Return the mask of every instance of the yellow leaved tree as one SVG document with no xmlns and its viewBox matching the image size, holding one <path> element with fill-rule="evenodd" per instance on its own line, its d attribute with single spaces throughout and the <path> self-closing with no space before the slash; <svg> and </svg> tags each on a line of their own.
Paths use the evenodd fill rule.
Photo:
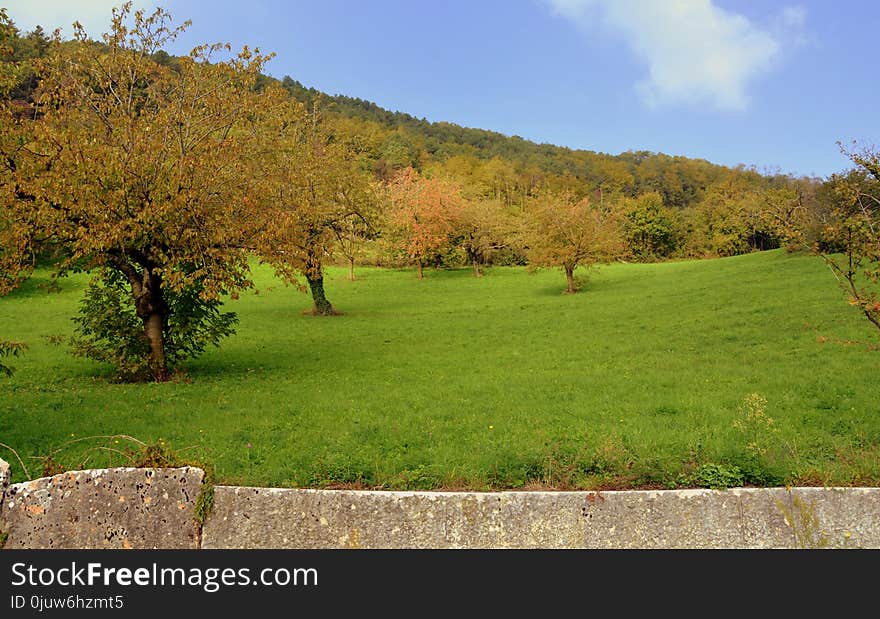
<svg viewBox="0 0 880 619">
<path fill-rule="evenodd" d="M 168 54 L 158 54 L 189 25 L 173 26 L 170 15 L 161 8 L 148 15 L 127 5 L 113 11 L 110 31 L 94 42 L 77 23 L 73 42 L 56 41 L 46 59 L 36 68 L 41 80 L 32 115 L 17 118 L 4 109 L 0 158 L 4 161 L 2 246 L 30 250 L 29 245 L 50 244 L 57 249 L 56 273 L 86 270 L 96 273 L 79 318 L 79 353 L 115 364 L 123 375 L 162 382 L 168 380 L 174 363 L 197 354 L 233 330 L 236 316 L 220 311 L 222 295 L 233 295 L 250 285 L 248 255 L 273 219 L 266 169 L 258 165 L 276 145 L 278 125 L 290 103 L 281 88 L 258 87 L 261 71 L 270 57 L 245 47 L 235 55 L 224 45 L 203 45 L 173 62 L 161 62 Z M 11 257 L 4 262 L 8 281 L 15 281 L 24 263 Z"/>
</svg>

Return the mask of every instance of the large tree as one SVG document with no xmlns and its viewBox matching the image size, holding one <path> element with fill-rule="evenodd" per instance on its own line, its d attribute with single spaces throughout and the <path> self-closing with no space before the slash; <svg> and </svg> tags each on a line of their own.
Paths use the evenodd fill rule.
<svg viewBox="0 0 880 619">
<path fill-rule="evenodd" d="M 561 267 L 565 271 L 567 282 L 566 294 L 577 293 L 578 287 L 575 277 L 575 270 L 579 267 L 591 267 L 600 262 L 607 262 L 619 256 L 622 250 L 622 242 L 619 214 L 609 206 L 593 204 L 588 198 L 578 199 L 570 193 L 544 193 L 531 202 L 527 213 L 525 234 L 530 264 L 534 266 Z"/>
<path fill-rule="evenodd" d="M 247 257 L 255 238 L 271 219 L 258 163 L 273 146 L 274 132 L 267 130 L 287 96 L 278 89 L 255 87 L 268 56 L 247 48 L 232 56 L 227 45 L 200 46 L 171 66 L 153 60 L 189 23 L 173 28 L 168 14 L 159 8 L 148 16 L 127 4 L 113 11 L 111 31 L 98 44 L 76 24 L 74 42 L 56 42 L 39 71 L 42 80 L 32 120 L 4 115 L 4 136 L 16 135 L 0 142 L 6 177 L 2 197 L 5 218 L 4 247 L 49 241 L 64 250 L 56 271 L 97 270 L 102 280 L 89 306 L 107 312 L 107 300 L 120 299 L 120 281 L 127 287 L 126 303 L 136 317 L 148 376 L 162 382 L 169 377 L 168 341 L 208 328 L 208 341 L 229 332 L 230 322 L 219 318 L 218 307 L 222 295 L 235 293 L 250 284 Z M 85 334 L 97 324 L 94 320 L 84 326 Z"/>
</svg>

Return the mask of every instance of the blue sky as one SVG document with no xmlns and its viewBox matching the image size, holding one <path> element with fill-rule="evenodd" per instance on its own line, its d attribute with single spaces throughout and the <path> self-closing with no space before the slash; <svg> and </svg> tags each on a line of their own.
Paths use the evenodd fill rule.
<svg viewBox="0 0 880 619">
<path fill-rule="evenodd" d="M 880 3 L 872 0 L 751 0 L 320 0 L 252 0 L 248 2 L 173 0 L 159 3 L 179 20 L 192 19 L 193 25 L 172 52 L 185 53 L 195 43 L 222 41 L 277 52 L 268 72 L 278 77 L 288 74 L 311 87 L 365 99 L 433 121 L 443 120 L 549 143 L 616 154 L 628 150 L 646 150 L 703 158 L 726 165 L 743 164 L 790 173 L 825 176 L 848 167 L 835 142 L 855 140 L 870 144 L 880 143 L 880 124 L 875 109 L 880 96 L 873 45 L 880 22 Z M 21 29 L 63 26 L 68 35 L 73 18 L 79 18 L 96 37 L 107 27 L 112 0 L 0 0 Z M 157 2 L 142 0 L 136 6 L 152 8 Z"/>
</svg>

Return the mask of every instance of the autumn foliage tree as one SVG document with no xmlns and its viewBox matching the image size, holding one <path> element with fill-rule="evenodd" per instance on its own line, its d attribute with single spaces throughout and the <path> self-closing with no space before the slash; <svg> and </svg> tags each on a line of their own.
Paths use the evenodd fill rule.
<svg viewBox="0 0 880 619">
<path fill-rule="evenodd" d="M 370 235 L 377 216 L 378 199 L 369 175 L 358 163 L 357 154 L 351 143 L 314 107 L 310 112 L 300 111 L 294 106 L 289 119 L 283 125 L 277 147 L 268 158 L 271 180 L 268 198 L 273 202 L 274 220 L 264 233 L 258 250 L 263 259 L 274 266 L 277 273 L 289 283 L 295 283 L 300 275 L 304 276 L 312 296 L 315 315 L 331 315 L 336 313 L 324 290 L 324 267 L 326 261 L 340 246 L 349 261 L 352 275 L 358 237 Z"/>
<path fill-rule="evenodd" d="M 848 294 L 850 304 L 858 308 L 869 322 L 880 330 L 880 153 L 870 147 L 850 152 L 844 151 L 855 167 L 847 174 L 835 175 L 827 182 L 832 191 L 832 209 L 823 231 L 825 247 L 817 244 L 816 248 Z"/>
<path fill-rule="evenodd" d="M 30 66 L 15 59 L 14 43 L 17 38 L 17 30 L 4 9 L 0 8 L 0 153 L 6 155 L 0 163 L 0 223 L 0 295 L 5 294 L 19 285 L 28 274 L 33 263 L 34 252 L 31 231 L 16 225 L 7 203 L 14 194 L 14 153 L 24 146 L 24 137 L 21 127 L 23 117 L 29 116 L 27 105 L 15 99 L 14 93 L 18 88 L 24 74 L 33 73 Z"/>
<path fill-rule="evenodd" d="M 513 214 L 503 207 L 502 203 L 494 199 L 473 199 L 463 201 L 456 224 L 456 242 L 463 252 L 468 263 L 473 268 L 475 277 L 482 277 L 484 267 L 500 252 L 514 245 L 516 221 Z"/>
<path fill-rule="evenodd" d="M 411 262 L 416 264 L 419 279 L 424 279 L 424 267 L 432 257 L 450 245 L 463 209 L 463 200 L 459 187 L 453 183 L 436 177 L 424 177 L 410 167 L 403 170 L 386 188 L 387 204 L 387 240 Z"/>
<path fill-rule="evenodd" d="M 609 206 L 601 206 L 593 203 L 587 198 L 579 199 L 569 193 L 545 193 L 532 201 L 527 212 L 525 233 L 529 261 L 532 266 L 560 267 L 564 270 L 567 280 L 566 294 L 573 294 L 579 289 L 574 274 L 578 267 L 589 268 L 598 263 L 612 260 L 621 254 L 623 246 L 619 213 Z"/>
<path fill-rule="evenodd" d="M 96 358 L 117 362 L 121 370 L 162 382 L 170 378 L 169 362 L 194 354 L 230 332 L 235 319 L 220 312 L 221 297 L 249 286 L 248 249 L 271 213 L 262 200 L 261 173 L 253 164 L 271 150 L 273 134 L 264 128 L 282 97 L 271 88 L 254 88 L 268 57 L 247 48 L 227 60 L 228 46 L 199 46 L 172 67 L 153 61 L 154 55 L 176 38 L 189 23 L 173 28 L 170 16 L 160 8 L 148 16 L 127 4 L 113 11 L 111 31 L 97 44 L 76 24 L 74 42 L 55 45 L 39 69 L 41 79 L 33 119 L 3 117 L 15 139 L 2 139 L 4 170 L 4 248 L 51 242 L 63 249 L 57 273 L 86 270 L 99 274 L 84 305 L 80 351 Z"/>
</svg>

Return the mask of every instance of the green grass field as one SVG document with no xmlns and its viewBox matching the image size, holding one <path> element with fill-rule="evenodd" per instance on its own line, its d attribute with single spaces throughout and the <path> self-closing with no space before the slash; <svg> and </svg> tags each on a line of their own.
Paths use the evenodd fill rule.
<svg viewBox="0 0 880 619">
<path fill-rule="evenodd" d="M 721 260 L 603 267 L 579 295 L 563 296 L 564 276 L 558 271 L 527 272 L 518 268 L 493 268 L 480 280 L 468 270 L 431 271 L 419 282 L 412 271 L 361 269 L 359 281 L 348 282 L 342 269 L 328 272 L 327 294 L 344 316 L 329 318 L 306 316 L 310 298 L 277 282 L 267 269 L 257 269 L 258 294 L 249 293 L 229 305 L 241 318 L 238 334 L 186 367 L 187 379 L 168 384 L 119 385 L 108 381 L 109 369 L 71 356 L 53 337 L 70 335 L 85 276 L 62 280 L 62 293 L 44 293 L 47 273 L 41 271 L 20 290 L 0 300 L 0 337 L 29 344 L 11 379 L 0 378 L 0 441 L 16 449 L 34 477 L 43 473 L 40 457 L 48 454 L 68 469 L 125 464 L 126 439 L 82 438 L 123 434 L 170 447 L 183 457 L 213 463 L 220 482 L 263 486 L 360 487 L 393 489 L 608 488 L 755 485 L 878 485 L 880 481 L 880 403 L 876 379 L 880 355 L 878 334 L 850 306 L 819 259 L 777 251 Z M 741 404 L 753 392 L 766 398 L 765 417 L 746 419 Z M 16 481 L 26 478 L 12 453 L 0 448 L 0 456 L 12 463 Z"/>
</svg>

